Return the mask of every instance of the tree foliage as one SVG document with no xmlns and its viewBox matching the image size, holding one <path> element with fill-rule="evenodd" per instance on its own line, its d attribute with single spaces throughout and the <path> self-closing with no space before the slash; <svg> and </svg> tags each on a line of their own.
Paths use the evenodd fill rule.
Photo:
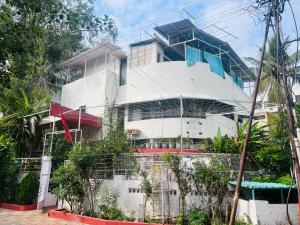
<svg viewBox="0 0 300 225">
<path fill-rule="evenodd" d="M 102 18 L 95 16 L 93 5 L 93 1 L 79 0 L 70 2 L 59 0 L 40 0 L 34 1 L 8 0 L 0 6 L 0 28 L 1 35 L 0 44 L 2 47 L 0 53 L 0 69 L 1 77 L 0 84 L 7 87 L 10 76 L 13 75 L 20 79 L 27 77 L 31 81 L 41 81 L 41 78 L 46 81 L 55 82 L 54 72 L 58 72 L 60 62 L 65 59 L 71 56 L 72 53 L 84 47 L 84 42 L 91 42 L 100 34 L 107 33 L 115 40 L 117 31 L 113 20 L 106 15 Z"/>
<path fill-rule="evenodd" d="M 282 75 L 280 72 L 277 77 L 277 58 L 276 41 L 276 37 L 272 37 L 268 40 L 268 44 L 263 63 L 263 70 L 259 88 L 259 93 L 263 95 L 267 92 L 268 101 L 274 103 L 284 103 L 284 95 L 282 79 Z M 290 66 L 295 63 L 295 53 L 289 56 L 287 53 L 289 45 L 285 45 L 283 50 L 285 57 L 284 62 L 285 66 Z M 246 60 L 251 63 L 258 68 L 260 62 L 256 59 L 247 56 Z M 262 49 L 260 49 L 258 54 L 262 54 Z M 296 78 L 293 82 L 297 82 L 300 80 Z M 288 67 L 285 69 L 289 70 Z"/>
<path fill-rule="evenodd" d="M 286 112 L 279 112 L 281 116 L 277 113 L 268 115 L 271 124 L 262 126 L 258 122 L 252 123 L 248 149 L 248 153 L 247 158 L 250 163 L 256 167 L 265 171 L 266 173 L 274 175 L 276 177 L 288 174 L 291 164 L 291 160 L 289 148 L 290 148 L 288 135 L 287 118 Z M 207 139 L 205 142 L 205 151 L 213 153 L 239 153 L 242 151 L 246 136 L 246 131 L 249 123 L 246 123 L 237 127 L 237 135 L 233 137 L 221 136 L 220 131 L 214 139 Z M 268 132 L 266 131 L 268 127 Z"/>
<path fill-rule="evenodd" d="M 220 130 L 218 130 L 217 136 L 215 136 L 212 140 L 211 138 L 207 138 L 204 143 L 205 145 L 205 151 L 212 153 L 225 153 L 238 154 L 239 152 L 239 147 L 234 138 L 235 137 L 230 137 L 227 135 L 222 136 Z"/>
<path fill-rule="evenodd" d="M 63 164 L 58 167 L 54 172 L 53 176 L 51 180 L 51 183 L 54 187 L 52 191 L 58 198 L 58 199 L 62 201 L 62 205 L 65 200 L 68 204 L 69 204 L 71 213 L 72 212 L 79 212 L 80 209 L 83 201 L 83 193 L 81 181 L 80 181 L 78 173 L 75 168 L 73 164 L 69 164 L 63 165 Z"/>
<path fill-rule="evenodd" d="M 148 200 L 152 197 L 153 191 L 153 187 L 151 183 L 151 182 L 148 177 L 148 173 L 144 171 L 143 170 L 140 174 L 142 178 L 141 184 L 140 185 L 142 193 L 144 193 L 144 197 L 143 212 L 143 219 L 145 222 L 146 212 L 146 208 Z"/>
<path fill-rule="evenodd" d="M 16 201 L 18 204 L 25 205 L 29 205 L 35 203 L 37 199 L 39 188 L 39 179 L 38 175 L 34 172 L 29 172 L 22 180 L 18 187 L 17 186 L 16 197 Z"/>
<path fill-rule="evenodd" d="M 23 88 L 19 89 L 5 89 L 4 93 L 0 94 L 3 97 L 0 101 L 0 111 L 4 112 L 4 117 L 0 119 L 0 132 L 6 136 L 13 139 L 17 156 L 25 157 L 29 157 L 31 152 L 36 145 L 38 141 L 37 128 L 43 114 L 35 114 L 35 113 L 48 108 L 50 98 L 41 90 L 33 87 L 31 90 Z M 14 80 L 14 85 L 16 84 L 16 80 Z"/>
<path fill-rule="evenodd" d="M 181 213 L 183 217 L 184 218 L 185 218 L 186 208 L 186 198 L 187 194 L 191 191 L 191 182 L 189 178 L 190 176 L 189 171 L 185 166 L 184 162 L 182 160 L 182 156 L 179 154 L 170 153 L 166 153 L 164 154 L 163 155 L 163 161 L 165 164 L 173 173 L 180 192 L 179 197 L 181 205 L 180 208 Z"/>
<path fill-rule="evenodd" d="M 230 176 L 229 168 L 227 167 L 218 160 L 212 159 L 209 164 L 207 164 L 198 161 L 194 163 L 194 170 L 192 174 L 192 178 L 193 184 L 199 194 L 203 197 L 207 197 L 206 205 L 205 210 L 206 208 L 211 219 L 220 218 L 222 215 L 222 206 L 224 198 L 228 191 L 227 185 L 231 177 Z M 214 196 L 218 199 L 214 203 L 212 199 Z"/>
<path fill-rule="evenodd" d="M 0 135 L 0 179 L 1 183 L 0 188 L 0 201 L 3 202 L 7 202 L 14 200 L 17 183 L 17 176 L 18 170 L 17 166 L 13 163 L 14 151 L 12 141 L 6 137 L 2 135 Z"/>
<path fill-rule="evenodd" d="M 69 158 L 71 162 L 74 166 L 76 171 L 77 171 L 82 184 L 84 196 L 87 203 L 88 209 L 86 210 L 86 214 L 94 216 L 95 214 L 95 194 L 93 191 L 91 180 L 95 180 L 95 175 L 97 163 L 100 161 L 102 155 L 101 154 L 100 149 L 96 148 L 93 148 L 86 144 L 81 145 L 81 146 L 78 144 L 71 150 L 69 154 Z"/>
<path fill-rule="evenodd" d="M 127 221 L 131 220 L 130 218 L 126 217 L 118 207 L 118 200 L 120 196 L 119 192 L 118 190 L 114 188 L 108 187 L 106 185 L 101 187 L 100 193 L 101 203 L 99 208 L 99 212 L 98 216 L 101 218 L 105 219 L 121 221 L 125 220 Z"/>
</svg>

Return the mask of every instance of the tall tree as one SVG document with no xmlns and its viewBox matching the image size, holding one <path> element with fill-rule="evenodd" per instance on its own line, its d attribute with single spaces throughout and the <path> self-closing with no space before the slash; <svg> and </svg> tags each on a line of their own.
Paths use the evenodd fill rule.
<svg viewBox="0 0 300 225">
<path fill-rule="evenodd" d="M 106 15 L 100 18 L 95 15 L 93 1 L 89 0 L 37 0 L 33 1 L 13 0 L 6 0 L 0 4 L 0 111 L 5 115 L 0 121 L 0 129 L 5 135 L 13 138 L 17 145 L 17 149 L 21 155 L 28 155 L 34 144 L 36 137 L 36 129 L 41 115 L 25 116 L 43 109 L 49 108 L 49 98 L 51 91 L 55 91 L 56 85 L 65 83 L 61 62 L 77 51 L 92 43 L 103 34 L 107 34 L 114 41 L 117 34 L 117 30 L 113 20 Z"/>
<path fill-rule="evenodd" d="M 73 53 L 83 48 L 85 44 L 90 43 L 101 34 L 107 33 L 112 39 L 116 39 L 117 30 L 112 19 L 106 15 L 102 18 L 95 16 L 93 5 L 93 1 L 85 0 L 77 0 L 73 1 L 63 0 L 37 0 L 33 1 L 13 0 L 6 0 L 0 7 L 0 43 L 1 47 L 0 54 L 0 84 L 2 88 L 8 86 L 10 76 L 14 76 L 22 80 L 26 77 L 27 81 L 32 83 L 39 82 L 51 82 L 54 84 L 56 80 L 54 75 L 59 71 L 59 64 Z"/>
<path fill-rule="evenodd" d="M 259 88 L 259 93 L 267 96 L 267 100 L 272 103 L 283 103 L 284 101 L 282 78 L 281 74 L 277 75 L 277 60 L 276 39 L 277 38 L 273 37 L 268 40 L 268 45 L 267 49 L 263 63 L 263 71 Z M 296 58 L 296 53 L 288 56 L 287 52 L 289 45 L 284 45 L 285 59 L 285 64 L 288 68 L 287 69 L 291 68 L 295 63 Z M 259 60 L 251 57 L 244 58 L 249 62 L 255 66 L 259 66 Z M 258 53 L 261 54 L 261 48 Z M 295 81 L 299 81 L 297 78 Z"/>
</svg>

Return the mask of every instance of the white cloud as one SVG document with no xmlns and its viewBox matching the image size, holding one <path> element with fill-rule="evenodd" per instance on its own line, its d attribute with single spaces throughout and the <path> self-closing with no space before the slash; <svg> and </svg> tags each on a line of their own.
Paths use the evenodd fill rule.
<svg viewBox="0 0 300 225">
<path fill-rule="evenodd" d="M 203 14 L 203 24 L 206 28 L 203 30 L 229 43 L 240 56 L 243 57 L 249 56 L 256 57 L 258 50 L 258 48 L 261 44 L 262 31 L 260 26 L 255 26 L 253 19 L 249 15 L 247 11 L 243 9 L 246 5 L 246 1 L 235 2 L 237 1 L 217 1 L 214 5 L 210 5 L 208 10 Z M 225 30 L 225 32 L 212 25 L 215 25 Z M 227 32 L 239 38 L 237 39 L 226 33 Z"/>
<path fill-rule="evenodd" d="M 103 0 L 103 3 L 115 10 L 126 10 L 126 7 L 130 5 L 135 3 L 135 0 Z"/>
<path fill-rule="evenodd" d="M 262 25 L 256 26 L 252 18 L 244 11 L 236 11 L 247 4 L 249 0 L 213 0 L 209 1 L 201 0 L 128 0 L 96 0 L 96 4 L 99 13 L 105 13 L 115 18 L 119 31 L 119 44 L 126 48 L 130 43 L 144 39 L 151 38 L 145 31 L 146 29 L 151 35 L 154 31 L 151 29 L 155 26 L 154 22 L 159 25 L 161 25 L 181 19 L 188 18 L 187 14 L 181 10 L 184 6 L 196 19 L 196 25 L 205 31 L 228 42 L 241 57 L 249 56 L 256 57 L 259 47 L 262 43 L 263 31 Z M 285 31 L 290 34 L 294 34 L 293 24 L 289 13 L 283 21 Z M 212 23 L 226 30 L 239 38 L 238 40 L 225 33 L 210 25 Z M 300 5 L 292 2 L 294 5 L 295 14 L 299 22 L 299 17 Z M 289 11 L 288 6 L 285 11 Z"/>
</svg>

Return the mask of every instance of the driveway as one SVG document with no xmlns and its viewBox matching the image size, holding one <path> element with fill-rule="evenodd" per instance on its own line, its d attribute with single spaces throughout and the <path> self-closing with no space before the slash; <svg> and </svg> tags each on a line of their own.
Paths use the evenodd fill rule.
<svg viewBox="0 0 300 225">
<path fill-rule="evenodd" d="M 0 208 L 0 225 L 82 225 L 82 223 L 79 223 L 67 221 L 59 219 L 50 218 L 47 216 L 47 212 L 42 212 L 41 210 L 25 211 L 16 211 L 4 209 Z"/>
</svg>

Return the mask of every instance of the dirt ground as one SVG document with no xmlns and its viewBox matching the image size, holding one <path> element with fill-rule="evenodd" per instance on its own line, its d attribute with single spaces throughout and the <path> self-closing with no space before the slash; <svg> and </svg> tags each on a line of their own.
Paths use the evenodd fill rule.
<svg viewBox="0 0 300 225">
<path fill-rule="evenodd" d="M 49 218 L 47 215 L 47 211 L 36 210 L 30 211 L 16 211 L 4 209 L 0 208 L 0 225 L 79 225 L 83 223 L 81 223 L 71 222 L 59 219 Z"/>
</svg>

